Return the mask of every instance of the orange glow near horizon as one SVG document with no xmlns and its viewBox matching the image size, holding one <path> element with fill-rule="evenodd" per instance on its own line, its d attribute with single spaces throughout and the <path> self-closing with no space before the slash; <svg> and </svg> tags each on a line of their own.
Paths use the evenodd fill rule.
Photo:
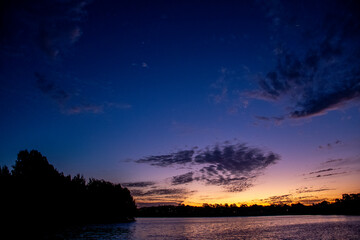
<svg viewBox="0 0 360 240">
<path fill-rule="evenodd" d="M 337 199 L 341 199 L 343 194 L 359 193 L 360 191 L 357 182 L 360 182 L 359 176 L 356 172 L 352 172 L 346 175 L 337 175 L 330 177 L 320 178 L 316 177 L 309 180 L 301 174 L 295 177 L 290 181 L 281 181 L 280 177 L 276 178 L 272 178 L 272 174 L 277 171 L 269 171 L 268 176 L 263 176 L 251 187 L 241 192 L 229 192 L 220 186 L 211 186 L 202 184 L 197 182 L 186 185 L 186 192 L 175 195 L 170 195 L 134 196 L 139 207 L 146 206 L 169 205 L 177 205 L 181 204 L 193 206 L 201 206 L 204 204 L 208 204 L 212 205 L 217 204 L 222 205 L 229 204 L 227 205 L 236 204 L 238 207 L 244 204 L 249 206 L 254 205 L 259 205 L 266 206 L 274 204 L 285 204 L 289 205 L 299 203 L 306 205 L 310 205 L 324 201 L 333 202 Z M 357 178 L 359 181 L 353 181 Z M 278 187 L 274 187 L 276 183 Z"/>
</svg>

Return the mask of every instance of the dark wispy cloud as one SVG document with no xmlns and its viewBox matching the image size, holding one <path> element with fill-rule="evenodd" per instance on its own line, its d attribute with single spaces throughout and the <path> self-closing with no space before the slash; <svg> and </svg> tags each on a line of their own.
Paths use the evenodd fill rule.
<svg viewBox="0 0 360 240">
<path fill-rule="evenodd" d="M 238 113 L 240 109 L 246 109 L 249 103 L 248 99 L 240 98 L 239 95 L 239 88 L 243 87 L 241 83 L 246 82 L 243 80 L 249 77 L 250 71 L 248 67 L 243 64 L 240 68 L 235 70 L 222 67 L 219 72 L 219 76 L 215 82 L 211 84 L 210 88 L 212 92 L 209 96 L 211 101 L 218 106 L 220 104 L 226 107 L 228 114 L 234 114 Z"/>
<path fill-rule="evenodd" d="M 35 74 L 36 82 L 35 86 L 45 95 L 54 101 L 58 106 L 61 113 L 69 115 L 84 113 L 90 113 L 95 114 L 102 113 L 107 109 L 127 109 L 132 107 L 128 104 L 122 104 L 106 101 L 92 101 L 78 93 L 82 92 L 81 86 L 77 86 L 76 89 L 70 89 L 69 86 L 75 87 L 74 81 L 76 78 L 65 73 L 59 74 L 58 69 L 54 71 L 54 66 L 58 66 L 59 61 L 53 61 L 68 55 L 73 46 L 80 38 L 82 34 L 82 26 L 86 19 L 87 12 L 86 9 L 91 0 L 56 0 L 52 1 L 40 0 L 35 2 L 19 0 L 5 0 L 0 2 L 0 60 L 6 59 L 10 58 L 23 64 L 23 60 L 34 63 L 33 68 L 37 67 L 35 63 L 41 66 L 46 66 L 45 74 L 37 72 Z M 85 80 L 81 85 L 85 86 Z M 77 85 L 81 82 L 77 81 Z"/>
<path fill-rule="evenodd" d="M 281 125 L 281 124 L 285 118 L 283 117 L 273 117 L 259 116 L 255 116 L 255 119 L 262 121 L 271 122 L 275 124 L 276 125 Z"/>
<path fill-rule="evenodd" d="M 52 81 L 48 80 L 45 76 L 40 74 L 41 73 L 35 73 L 36 80 L 36 84 L 39 90 L 44 94 L 55 100 L 60 107 L 63 107 L 70 97 L 70 94 L 66 91 L 57 85 Z"/>
<path fill-rule="evenodd" d="M 195 179 L 193 177 L 194 173 L 193 172 L 189 172 L 181 175 L 174 176 L 171 181 L 172 186 L 173 185 L 177 185 L 189 183 L 193 182 Z"/>
<path fill-rule="evenodd" d="M 222 186 L 229 192 L 240 192 L 244 191 L 253 186 L 253 178 L 257 177 L 256 176 L 248 177 L 232 177 L 220 175 L 214 178 L 213 177 L 207 178 L 205 174 L 202 179 L 208 184 L 213 185 L 217 185 Z"/>
<path fill-rule="evenodd" d="M 63 113 L 71 115 L 73 114 L 88 113 L 92 113 L 96 114 L 99 113 L 103 113 L 104 109 L 104 105 L 99 105 L 87 103 L 81 103 L 63 110 Z"/>
<path fill-rule="evenodd" d="M 166 195 L 167 196 L 171 195 L 172 196 L 176 196 L 185 194 L 189 193 L 189 191 L 185 189 L 179 188 L 160 188 L 156 189 L 153 189 L 145 191 L 139 190 L 132 190 L 133 195 L 136 196 L 162 196 Z"/>
<path fill-rule="evenodd" d="M 270 204 L 297 204 L 295 203 L 310 204 L 317 203 L 321 202 L 325 200 L 331 200 L 329 199 L 322 198 L 318 195 L 320 195 L 324 192 L 332 191 L 337 189 L 330 188 L 326 186 L 320 187 L 307 186 L 303 186 L 298 188 L 294 190 L 290 190 L 288 194 L 278 195 L 268 197 L 264 199 L 260 199 L 260 202 L 262 202 Z"/>
<path fill-rule="evenodd" d="M 348 175 L 346 176 L 357 174 L 359 167 L 360 161 L 360 157 L 357 155 L 349 157 L 343 158 L 341 158 L 329 159 L 320 163 L 317 169 L 315 169 L 312 171 L 303 174 L 304 178 L 306 179 L 310 179 L 314 180 L 318 178 L 328 178 L 335 177 L 343 175 Z M 334 143 L 340 144 L 341 142 L 342 141 L 338 140 Z"/>
<path fill-rule="evenodd" d="M 292 195 L 290 194 L 284 194 L 286 195 L 282 195 L 272 196 L 265 199 L 264 199 L 259 200 L 266 203 L 275 204 L 289 204 L 293 203 Z"/>
<path fill-rule="evenodd" d="M 278 195 L 269 197 L 264 199 L 260 199 L 260 203 L 261 202 L 269 204 L 287 204 L 287 205 L 300 203 L 303 204 L 308 205 L 315 204 L 319 203 L 323 201 L 327 201 L 331 200 L 327 198 L 323 198 L 311 195 L 307 195 L 303 196 L 295 194 L 287 194 L 283 195 Z M 319 189 L 319 191 L 307 191 L 297 193 L 299 194 L 306 193 L 318 192 L 330 190 L 332 189 L 323 190 Z"/>
<path fill-rule="evenodd" d="M 62 109 L 62 113 L 70 115 L 76 114 L 87 113 L 98 114 L 103 113 L 107 110 L 112 109 L 119 109 L 124 110 L 132 108 L 133 107 L 129 104 L 121 104 L 105 102 L 97 104 L 87 102 L 83 100 L 77 103 L 74 103 Z"/>
<path fill-rule="evenodd" d="M 141 182 L 135 182 L 123 183 L 122 185 L 126 186 L 124 187 L 139 188 L 143 188 L 155 185 L 155 182 L 149 181 L 143 181 Z"/>
<path fill-rule="evenodd" d="M 194 162 L 198 164 L 213 164 L 204 170 L 210 174 L 215 170 L 220 172 L 227 171 L 234 174 L 242 174 L 254 171 L 255 170 L 261 170 L 274 163 L 280 159 L 279 155 L 271 152 L 266 153 L 259 148 L 254 147 L 250 147 L 245 144 L 238 144 L 232 145 L 228 144 L 223 146 L 217 146 L 204 150 L 194 157 Z"/>
<path fill-rule="evenodd" d="M 326 161 L 321 164 L 323 165 L 335 165 L 340 164 L 346 160 L 342 158 L 337 158 L 339 159 L 331 159 Z"/>
<path fill-rule="evenodd" d="M 2 18 L 0 26 L 0 46 L 4 52 L 11 54 L 21 51 L 26 48 L 33 48 L 37 46 L 40 50 L 48 56 L 54 58 L 66 52 L 82 35 L 81 24 L 86 14 L 86 7 L 90 1 L 88 0 L 67 0 L 69 1 L 57 0 L 49 1 L 43 0 L 39 0 L 35 3 L 31 1 L 15 0 L 4 0 L 0 2 L 1 10 L 1 14 Z"/>
<path fill-rule="evenodd" d="M 316 178 L 327 177 L 333 176 L 336 175 L 341 175 L 349 173 L 345 171 L 342 172 L 335 172 L 326 174 L 322 174 L 316 175 Z"/>
<path fill-rule="evenodd" d="M 156 187 L 152 186 L 151 188 L 147 189 L 139 189 L 136 186 L 137 189 L 130 188 L 131 194 L 135 197 L 137 205 L 141 207 L 147 206 L 170 205 L 177 205 L 181 203 L 191 196 L 195 191 L 190 191 L 186 189 L 182 188 L 172 188 Z"/>
<path fill-rule="evenodd" d="M 325 188 L 319 188 L 315 189 L 311 187 L 304 187 L 296 189 L 296 193 L 299 194 L 306 193 L 310 193 L 321 192 L 326 191 L 333 190 L 335 189 Z"/>
<path fill-rule="evenodd" d="M 318 148 L 321 149 L 332 149 L 334 146 L 341 145 L 343 144 L 341 140 L 337 140 L 331 143 L 328 143 L 324 145 L 319 145 Z"/>
<path fill-rule="evenodd" d="M 330 168 L 322 169 L 310 172 L 306 174 L 303 175 L 306 176 L 305 179 L 312 178 L 316 178 L 329 177 L 339 175 L 347 174 L 348 172 L 349 171 L 345 171 L 340 167 L 336 168 Z"/>
<path fill-rule="evenodd" d="M 182 164 L 191 163 L 192 161 L 192 157 L 195 153 L 194 150 L 185 150 L 183 151 L 179 151 L 171 154 L 163 155 L 151 156 L 137 160 L 136 162 L 139 163 L 149 163 L 150 165 L 164 167 L 172 166 L 178 164 Z"/>
<path fill-rule="evenodd" d="M 271 118 L 263 116 L 255 116 L 256 119 L 264 121 L 270 121 L 271 119 Z"/>
<path fill-rule="evenodd" d="M 228 101 L 228 94 L 229 96 L 228 89 L 228 84 L 229 72 L 226 68 L 222 68 L 220 71 L 221 75 L 219 77 L 216 82 L 211 85 L 212 88 L 217 90 L 218 91 L 214 94 L 210 94 L 210 96 L 214 102 L 216 104 L 217 104 Z"/>
<path fill-rule="evenodd" d="M 271 165 L 276 163 L 280 159 L 279 155 L 272 152 L 267 152 L 255 147 L 250 147 L 245 144 L 233 144 L 228 143 L 218 146 L 208 147 L 204 149 L 188 150 L 179 151 L 171 154 L 154 156 L 150 156 L 142 159 L 136 160 L 137 163 L 147 163 L 154 166 L 167 167 L 188 165 L 193 171 L 180 175 L 172 177 L 172 184 L 177 185 L 189 183 L 195 181 L 200 181 L 206 184 L 222 186 L 229 191 L 243 191 L 252 186 L 252 182 L 259 176 L 264 169 Z"/>
<path fill-rule="evenodd" d="M 96 114 L 103 113 L 107 109 L 113 108 L 114 109 L 130 109 L 132 106 L 128 104 L 123 104 L 111 102 L 104 102 L 97 104 L 91 103 L 87 101 L 82 98 L 82 99 L 76 94 L 61 87 L 61 84 L 58 83 L 41 74 L 36 72 L 34 75 L 36 79 L 36 86 L 41 92 L 43 94 L 53 100 L 57 104 L 59 109 L 61 113 L 69 115 L 79 114 L 84 113 L 91 113 Z"/>
<path fill-rule="evenodd" d="M 341 108 L 351 102 L 359 102 L 360 96 L 360 46 L 357 42 L 360 42 L 360 16 L 357 12 L 357 4 L 355 0 L 346 2 L 331 2 L 330 6 L 318 8 L 316 4 L 309 6 L 320 13 L 316 16 L 320 21 L 303 18 L 308 15 L 300 11 L 308 11 L 308 8 L 295 8 L 284 3 L 271 4 L 266 8 L 268 16 L 272 19 L 271 29 L 273 33 L 272 37 L 275 48 L 276 64 L 275 68 L 265 74 L 260 74 L 257 79 L 259 89 L 243 94 L 248 97 L 261 99 L 269 101 L 286 101 L 290 106 L 290 110 L 285 116 L 292 118 L 312 117 L 325 114 L 329 111 Z M 287 16 L 291 11 L 292 17 Z"/>
<path fill-rule="evenodd" d="M 360 161 L 360 156 L 358 155 L 350 157 L 344 158 L 342 158 L 330 159 L 321 163 L 320 166 L 324 168 L 333 168 L 347 170 L 345 171 L 351 172 L 359 167 Z"/>
<path fill-rule="evenodd" d="M 324 198 L 312 197 L 307 197 L 304 199 L 300 199 L 296 202 L 299 202 L 303 204 L 308 205 L 316 204 L 320 203 L 324 201 L 330 201 L 335 199 Z"/>
<path fill-rule="evenodd" d="M 168 205 L 176 206 L 182 203 L 182 201 L 174 200 L 166 200 L 162 201 L 161 200 L 154 202 L 150 202 L 136 201 L 137 208 L 138 207 L 146 207 L 163 206 L 170 206 Z"/>
<path fill-rule="evenodd" d="M 56 102 L 61 112 L 65 114 L 93 113 L 102 113 L 105 105 L 99 105 L 87 103 L 88 102 L 77 103 L 69 102 L 74 99 L 74 94 L 70 93 L 70 92 L 65 90 L 53 81 L 47 78 L 43 75 L 39 73 L 35 73 L 36 83 L 37 88 L 45 95 L 49 97 Z"/>
<path fill-rule="evenodd" d="M 124 110 L 132 108 L 133 107 L 129 104 L 121 104 L 105 102 L 97 104 L 90 103 L 85 101 L 81 101 L 80 103 L 74 103 L 62 109 L 62 113 L 70 115 L 76 114 L 87 113 L 98 114 L 103 113 L 107 110 L 112 109 L 119 109 Z"/>
<path fill-rule="evenodd" d="M 311 175 L 312 174 L 316 174 L 326 172 L 333 171 L 336 169 L 330 168 L 326 169 L 324 169 L 312 172 L 308 173 Z"/>
</svg>

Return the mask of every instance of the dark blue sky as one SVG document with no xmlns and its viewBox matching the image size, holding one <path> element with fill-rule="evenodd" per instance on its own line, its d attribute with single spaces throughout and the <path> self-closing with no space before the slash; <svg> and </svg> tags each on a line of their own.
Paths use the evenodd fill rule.
<svg viewBox="0 0 360 240">
<path fill-rule="evenodd" d="M 83 173 L 86 178 L 95 177 L 123 183 L 130 188 L 140 204 L 158 203 L 245 202 L 267 203 L 277 195 L 285 201 L 304 199 L 309 202 L 333 198 L 344 192 L 359 191 L 360 130 L 359 98 L 360 94 L 360 37 L 359 4 L 355 1 L 263 1 L 79 1 L 70 0 L 39 1 L 6 0 L 1 3 L 0 44 L 0 164 L 12 165 L 19 150 L 36 149 L 43 153 L 55 167 L 67 174 Z"/>
</svg>

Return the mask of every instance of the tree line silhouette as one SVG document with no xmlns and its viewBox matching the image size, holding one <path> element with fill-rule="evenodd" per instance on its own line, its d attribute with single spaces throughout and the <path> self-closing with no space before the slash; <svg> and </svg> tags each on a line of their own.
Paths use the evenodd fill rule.
<svg viewBox="0 0 360 240">
<path fill-rule="evenodd" d="M 67 176 L 55 169 L 41 153 L 35 150 L 29 151 L 25 150 L 19 152 L 11 171 L 7 166 L 0 166 L 0 199 L 1 205 L 0 214 L 1 224 L 4 230 L 8 228 L 14 230 L 27 228 L 27 230 L 36 228 L 40 231 L 47 230 L 51 231 L 62 226 L 68 226 L 81 224 L 96 223 L 128 222 L 133 221 L 135 216 L 140 217 L 208 217 L 231 216 L 287 215 L 306 214 L 335 214 L 360 215 L 360 194 L 343 194 L 342 199 L 337 199 L 332 204 L 326 201 L 308 206 L 298 203 L 289 205 L 285 204 L 265 206 L 255 205 L 250 206 L 244 205 L 239 206 L 235 205 L 205 204 L 201 207 L 180 205 L 176 206 L 162 206 L 137 208 L 135 202 L 128 189 L 123 187 L 119 184 L 115 184 L 105 181 L 91 178 L 87 182 L 82 175 Z"/>
<path fill-rule="evenodd" d="M 126 222 L 133 221 L 136 211 L 136 207 L 135 202 L 128 189 L 123 187 L 119 184 L 114 184 L 103 180 L 91 179 L 87 182 L 83 176 L 79 174 L 73 177 L 69 175 L 66 176 L 61 172 L 55 169 L 41 153 L 35 150 L 29 151 L 25 150 L 19 152 L 16 161 L 11 172 L 7 166 L 0 167 L 1 214 L 1 219 L 9 225 L 16 226 L 38 226 L 41 228 L 55 226 L 63 226 L 75 224 L 94 223 Z"/>
<path fill-rule="evenodd" d="M 278 215 L 313 215 L 317 214 L 326 215 L 334 214 L 343 215 L 360 215 L 360 193 L 356 194 L 343 194 L 341 199 L 337 199 L 332 203 L 325 201 L 308 206 L 299 203 L 295 203 L 290 205 L 284 204 L 273 204 L 269 206 L 253 205 L 249 206 L 245 205 L 238 206 L 235 204 L 227 205 L 229 204 L 204 204 L 200 207 L 186 205 L 170 206 L 145 207 L 138 209 L 137 216 L 140 217 L 214 217 L 237 216 L 255 216 Z"/>
</svg>

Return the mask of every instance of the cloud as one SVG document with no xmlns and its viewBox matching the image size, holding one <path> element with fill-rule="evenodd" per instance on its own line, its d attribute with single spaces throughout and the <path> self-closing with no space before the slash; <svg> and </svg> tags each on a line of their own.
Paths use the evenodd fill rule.
<svg viewBox="0 0 360 240">
<path fill-rule="evenodd" d="M 254 176 L 250 178 L 248 177 L 225 177 L 221 175 L 217 176 L 219 177 L 213 178 L 203 178 L 207 184 L 223 186 L 228 192 L 240 192 L 244 191 L 253 186 L 252 180 L 250 179 L 256 177 Z"/>
<path fill-rule="evenodd" d="M 325 178 L 331 177 L 335 177 L 341 175 L 350 175 L 357 174 L 357 170 L 360 163 L 360 159 L 358 155 L 355 155 L 355 156 L 344 158 L 329 159 L 319 164 L 320 169 L 303 174 L 304 177 L 305 175 L 305 179 L 311 179 L 322 178 L 327 177 Z M 338 140 L 334 143 L 340 144 L 342 142 Z"/>
<path fill-rule="evenodd" d="M 310 187 L 304 187 L 296 189 L 296 192 L 297 194 L 308 193 L 321 192 L 326 191 L 333 190 L 335 189 L 325 188 L 314 189 Z"/>
<path fill-rule="evenodd" d="M 333 176 L 336 175 L 342 175 L 348 173 L 344 171 L 345 172 L 338 172 L 326 174 L 321 174 L 323 175 L 320 174 L 316 176 L 316 178 L 327 177 Z"/>
<path fill-rule="evenodd" d="M 296 202 L 299 202 L 303 204 L 308 205 L 316 204 L 320 203 L 324 201 L 331 201 L 331 199 L 325 198 L 309 197 L 305 199 L 298 199 L 300 200 Z"/>
<path fill-rule="evenodd" d="M 186 150 L 182 151 L 178 151 L 178 152 L 166 155 L 151 156 L 135 161 L 138 163 L 149 163 L 150 165 L 164 167 L 172 166 L 178 164 L 182 164 L 191 163 L 192 161 L 192 157 L 194 153 L 194 150 Z"/>
<path fill-rule="evenodd" d="M 93 114 L 103 113 L 103 110 L 104 106 L 102 105 L 97 105 L 86 103 L 82 103 L 84 104 L 79 104 L 75 106 L 73 106 L 69 108 L 64 110 L 63 112 L 66 114 L 70 114 L 70 115 L 74 114 L 87 113 L 95 113 Z"/>
<path fill-rule="evenodd" d="M 169 201 L 164 200 L 164 201 L 147 202 L 140 201 L 136 201 L 137 206 L 141 208 L 143 207 L 147 207 L 162 206 L 170 206 L 168 205 L 176 206 L 182 203 L 184 201 L 174 200 L 175 201 L 167 200 Z"/>
<path fill-rule="evenodd" d="M 323 115 L 332 110 L 342 109 L 350 103 L 359 103 L 360 97 L 360 71 L 359 67 L 360 61 L 360 47 L 358 43 L 360 39 L 360 15 L 356 13 L 356 6 L 351 6 L 352 2 L 344 4 L 333 3 L 322 9 L 315 9 L 319 11 L 318 17 L 323 20 L 318 21 L 302 18 L 310 15 L 302 13 L 300 9 L 295 12 L 290 8 L 286 11 L 280 11 L 280 9 L 286 10 L 289 6 L 277 4 L 267 8 L 268 17 L 279 20 L 273 22 L 271 28 L 273 32 L 273 42 L 276 46 L 275 56 L 277 64 L 273 69 L 265 74 L 261 74 L 257 77 L 258 89 L 244 93 L 247 97 L 260 99 L 268 101 L 279 102 L 285 101 L 291 109 L 285 116 L 291 118 L 303 118 Z M 296 22 L 302 22 L 301 30 L 293 27 Z M 290 19 L 290 14 L 294 16 Z"/>
<path fill-rule="evenodd" d="M 43 0 L 33 1 L 13 0 L 5 0 L 0 2 L 1 23 L 0 26 L 0 59 L 4 58 L 6 60 L 10 57 L 21 65 L 24 62 L 35 64 L 33 67 L 42 65 L 47 67 L 42 72 L 46 71 L 49 77 L 37 72 L 35 74 L 37 88 L 56 103 L 61 113 L 68 115 L 72 115 L 85 113 L 98 114 L 102 113 L 107 109 L 113 108 L 120 109 L 129 109 L 132 105 L 112 102 L 94 102 L 88 100 L 78 93 L 83 89 L 70 90 L 69 85 L 73 86 L 81 84 L 85 87 L 84 83 L 88 84 L 88 81 L 81 82 L 77 80 L 69 74 L 59 71 L 58 65 L 59 61 L 47 61 L 57 59 L 68 54 L 75 43 L 79 40 L 82 35 L 82 25 L 87 14 L 86 9 L 91 0 L 55 0 L 51 1 Z"/>
<path fill-rule="evenodd" d="M 291 194 L 286 194 L 284 195 L 272 196 L 265 199 L 261 199 L 260 201 L 265 202 L 271 204 L 289 204 L 293 203 L 292 196 Z"/>
<path fill-rule="evenodd" d="M 53 81 L 50 80 L 43 75 L 39 73 L 35 73 L 36 85 L 41 92 L 45 95 L 49 97 L 56 102 L 61 112 L 65 114 L 77 114 L 86 112 L 91 113 L 99 113 L 103 112 L 103 105 L 96 105 L 88 103 L 79 103 L 75 105 L 68 103 L 74 96 L 67 91 L 63 89 Z"/>
<path fill-rule="evenodd" d="M 308 186 L 304 187 L 300 187 L 294 190 L 290 190 L 288 194 L 279 195 L 271 196 L 267 198 L 263 199 L 260 199 L 260 201 L 265 203 L 272 204 L 293 204 L 300 203 L 309 205 L 314 203 L 318 203 L 330 199 L 319 198 L 317 195 L 321 194 L 323 192 L 331 191 L 336 189 L 329 188 L 325 186 L 321 187 L 315 188 L 312 186 Z M 317 194 L 315 195 L 310 195 L 312 194 Z"/>
<path fill-rule="evenodd" d="M 108 108 L 124 109 L 128 109 L 132 108 L 132 105 L 128 104 L 121 103 L 109 102 L 105 102 L 105 106 L 110 107 Z"/>
<path fill-rule="evenodd" d="M 133 190 L 132 192 L 134 196 L 162 196 L 167 195 L 165 196 L 172 195 L 170 196 L 178 195 L 187 194 L 189 191 L 185 189 L 177 188 L 160 188 L 158 189 L 154 189 L 146 191 L 138 190 Z"/>
<path fill-rule="evenodd" d="M 45 95 L 49 97 L 56 102 L 59 108 L 61 113 L 69 115 L 73 115 L 77 114 L 86 113 L 98 114 L 103 113 L 105 109 L 115 108 L 116 109 L 130 109 L 132 106 L 128 104 L 123 104 L 111 102 L 105 102 L 98 104 L 90 103 L 83 99 L 79 100 L 79 96 L 78 96 L 67 91 L 62 88 L 57 84 L 53 81 L 41 74 L 36 72 L 34 75 L 36 79 L 36 87 Z"/>
<path fill-rule="evenodd" d="M 107 110 L 111 109 L 111 108 L 124 110 L 129 109 L 132 107 L 130 104 L 124 104 L 110 103 L 106 102 L 99 104 L 94 104 L 86 102 L 80 102 L 82 103 L 71 104 L 73 105 L 66 107 L 68 108 L 62 108 L 61 112 L 65 114 L 72 115 L 80 114 L 85 113 L 99 114 L 104 113 L 106 109 Z"/>
<path fill-rule="evenodd" d="M 53 82 L 49 80 L 43 75 L 39 73 L 35 73 L 37 87 L 39 88 L 42 93 L 48 96 L 57 102 L 57 104 L 61 107 L 63 107 L 66 102 L 70 99 L 70 94 L 58 86 Z"/>
<path fill-rule="evenodd" d="M 234 70 L 230 70 L 224 67 L 220 69 L 218 78 L 215 82 L 210 85 L 212 92 L 213 93 L 209 94 L 210 101 L 217 105 L 225 105 L 228 114 L 237 114 L 240 109 L 245 109 L 248 107 L 249 103 L 248 99 L 243 98 L 239 97 L 239 88 L 244 86 L 241 83 L 245 81 L 245 79 L 249 78 L 250 71 L 248 67 L 243 65 L 238 69 Z"/>
<path fill-rule="evenodd" d="M 324 169 L 317 171 L 312 172 L 308 173 L 311 174 L 309 175 L 314 174 L 326 172 L 333 171 L 336 169 L 330 168 L 326 169 Z"/>
<path fill-rule="evenodd" d="M 359 155 L 355 155 L 355 156 L 344 158 L 330 159 L 321 163 L 321 166 L 324 167 L 340 169 L 345 169 L 350 172 L 358 167 L 360 163 L 360 159 Z"/>
<path fill-rule="evenodd" d="M 126 187 L 131 187 L 142 188 L 151 186 L 155 185 L 155 182 L 149 181 L 144 181 L 142 182 L 134 182 L 124 183 L 122 184 Z"/>
<path fill-rule="evenodd" d="M 186 200 L 189 196 L 193 194 L 195 191 L 190 191 L 186 189 L 182 188 L 154 188 L 149 190 L 131 189 L 130 190 L 131 193 L 134 197 L 138 206 L 145 206 L 168 205 L 177 205 L 181 203 Z"/>
<path fill-rule="evenodd" d="M 110 108 L 124 110 L 132 108 L 133 107 L 129 104 L 124 104 L 118 103 L 106 102 L 99 104 L 95 104 L 84 102 L 80 103 L 74 104 L 65 109 L 62 109 L 62 112 L 65 114 L 71 115 L 85 113 L 90 113 L 97 114 L 104 113 L 106 109 L 107 110 L 112 109 Z"/>
<path fill-rule="evenodd" d="M 230 192 L 239 191 L 243 191 L 253 185 L 253 181 L 261 174 L 264 169 L 280 160 L 280 156 L 272 152 L 266 152 L 258 148 L 250 147 L 245 144 L 232 144 L 228 142 L 221 145 L 209 146 L 204 149 L 199 149 L 183 150 L 173 153 L 165 155 L 151 156 L 134 161 L 140 163 L 146 163 L 154 166 L 165 167 L 177 167 L 187 165 L 193 169 L 193 171 L 180 175 L 172 177 L 172 184 L 177 185 L 189 183 L 195 181 L 200 181 L 206 184 L 221 186 Z"/>
<path fill-rule="evenodd" d="M 331 168 L 323 169 L 315 171 L 309 172 L 311 173 L 304 174 L 305 176 L 309 176 L 304 179 L 313 178 L 329 177 L 333 176 L 340 175 L 348 173 L 347 171 L 338 172 L 337 170 L 341 170 L 342 168 L 338 167 L 340 168 Z"/>
<path fill-rule="evenodd" d="M 331 159 L 326 161 L 322 163 L 323 165 L 338 164 L 345 161 L 345 159 L 341 158 L 337 158 L 339 159 Z"/>
<path fill-rule="evenodd" d="M 326 200 L 328 201 L 330 199 L 324 198 L 319 198 L 316 196 L 309 195 L 307 196 L 299 196 L 292 194 L 286 194 L 284 195 L 277 195 L 269 197 L 264 199 L 260 199 L 260 201 L 269 204 L 288 204 L 286 205 L 301 203 L 301 204 L 310 205 L 319 203 Z M 307 192 L 300 192 L 303 193 L 309 193 Z"/>
<path fill-rule="evenodd" d="M 177 185 L 189 183 L 193 182 L 194 180 L 193 176 L 194 174 L 193 172 L 189 172 L 181 175 L 175 176 L 172 178 L 171 183 L 173 185 Z"/>
<path fill-rule="evenodd" d="M 256 119 L 262 121 L 272 122 L 276 124 L 274 125 L 280 125 L 283 121 L 286 118 L 282 117 L 273 117 L 259 116 L 255 116 Z"/>
<path fill-rule="evenodd" d="M 1 47 L 10 53 L 13 53 L 21 49 L 37 47 L 49 57 L 54 58 L 66 52 L 82 35 L 82 31 L 80 26 L 86 14 L 86 7 L 90 1 L 84 0 L 71 0 L 67 1 L 57 0 L 52 1 L 40 0 L 35 3 L 30 1 L 14 0 L 3 0 L 0 5 L 2 9 L 2 23 L 0 26 L 0 41 Z M 24 47 L 19 49 L 19 46 Z"/>
<path fill-rule="evenodd" d="M 250 147 L 245 144 L 235 144 L 237 145 L 232 145 L 216 146 L 211 149 L 207 149 L 194 157 L 194 162 L 198 164 L 213 164 L 205 169 L 210 175 L 214 168 L 220 172 L 228 172 L 234 174 L 245 174 L 254 171 L 263 169 L 272 164 L 276 163 L 280 158 L 280 156 L 274 153 L 270 152 L 266 153 L 262 150 L 258 148 Z"/>
<path fill-rule="evenodd" d="M 268 73 L 265 77 L 258 78 L 259 91 L 252 92 L 249 96 L 266 100 L 275 101 L 291 96 L 294 103 L 293 110 L 287 115 L 291 118 L 296 118 L 318 116 L 326 114 L 329 111 L 341 108 L 347 103 L 353 100 L 358 101 L 360 96 L 360 86 L 359 77 L 360 71 L 353 69 L 345 69 L 346 72 L 340 74 L 344 69 L 335 69 L 331 70 L 324 66 L 321 72 L 317 72 L 309 75 L 309 66 L 307 66 L 305 60 L 297 59 L 292 55 L 281 55 L 279 61 L 276 71 Z M 349 67 L 355 67 L 349 64 Z M 332 74 L 335 76 L 326 76 Z M 334 73 L 331 71 L 338 71 Z"/>
<path fill-rule="evenodd" d="M 218 91 L 214 94 L 212 94 L 209 96 L 213 99 L 214 103 L 218 104 L 228 100 L 228 90 L 229 72 L 225 67 L 221 68 L 220 73 L 221 74 L 217 81 L 211 85 L 212 88 L 217 90 Z"/>
<path fill-rule="evenodd" d="M 271 119 L 271 118 L 263 116 L 255 116 L 256 119 L 266 121 L 270 121 Z"/>
<path fill-rule="evenodd" d="M 335 146 L 343 144 L 342 143 L 342 141 L 340 140 L 336 140 L 336 141 L 332 143 L 328 143 L 325 145 L 319 145 L 318 148 L 321 149 L 331 149 Z"/>
</svg>

